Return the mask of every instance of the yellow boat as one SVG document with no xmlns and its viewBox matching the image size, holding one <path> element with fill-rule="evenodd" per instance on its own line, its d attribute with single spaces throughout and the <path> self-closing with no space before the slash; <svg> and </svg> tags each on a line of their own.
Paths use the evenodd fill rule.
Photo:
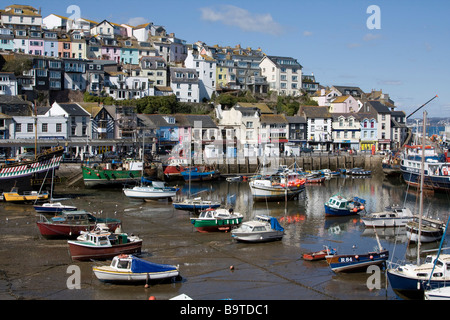
<svg viewBox="0 0 450 320">
<path fill-rule="evenodd" d="M 17 190 L 13 188 L 14 189 L 9 192 L 4 192 L 3 195 L 5 201 L 10 202 L 32 202 L 39 201 L 48 200 L 50 194 L 46 193 L 40 193 L 36 191 L 28 191 L 21 195 L 17 192 Z"/>
</svg>

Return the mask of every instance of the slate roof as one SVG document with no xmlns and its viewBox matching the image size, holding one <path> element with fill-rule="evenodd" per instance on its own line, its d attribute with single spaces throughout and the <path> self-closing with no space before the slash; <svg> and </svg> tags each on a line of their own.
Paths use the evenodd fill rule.
<svg viewBox="0 0 450 320">
<path fill-rule="evenodd" d="M 285 116 L 280 114 L 262 114 L 260 117 L 260 121 L 261 123 L 270 124 L 288 124 L 288 122 Z"/>
<path fill-rule="evenodd" d="M 74 103 L 58 103 L 59 106 L 70 116 L 86 116 L 86 115 L 90 116 L 90 114 L 83 108 L 78 104 Z"/>
<path fill-rule="evenodd" d="M 306 123 L 306 119 L 304 117 L 298 116 L 286 116 L 286 121 L 287 119 L 288 123 L 298 123 L 302 124 L 301 123 L 305 124 Z"/>
<path fill-rule="evenodd" d="M 369 105 L 377 112 L 381 114 L 383 113 L 388 114 L 392 113 L 391 112 L 389 108 L 385 105 L 378 101 L 367 101 L 367 104 L 371 104 Z"/>
<path fill-rule="evenodd" d="M 235 107 L 235 109 L 238 109 L 239 107 L 246 108 L 256 108 L 260 110 L 261 114 L 273 114 L 272 110 L 264 103 L 248 103 L 238 102 Z"/>
<path fill-rule="evenodd" d="M 312 106 L 302 106 L 300 110 L 301 114 L 305 116 L 307 118 L 331 118 L 332 116 L 328 111 L 328 107 Z"/>
</svg>

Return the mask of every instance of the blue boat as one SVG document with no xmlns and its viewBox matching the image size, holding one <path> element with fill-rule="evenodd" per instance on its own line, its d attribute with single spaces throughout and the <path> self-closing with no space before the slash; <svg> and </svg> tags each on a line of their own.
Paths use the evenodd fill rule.
<svg viewBox="0 0 450 320">
<path fill-rule="evenodd" d="M 50 203 L 45 203 L 41 205 L 34 205 L 34 208 L 36 212 L 41 213 L 60 213 L 63 211 L 76 211 L 77 207 L 74 206 L 64 205 L 59 202 L 48 202 Z"/>
<path fill-rule="evenodd" d="M 362 270 L 366 270 L 368 266 L 373 265 L 377 265 L 384 264 L 387 260 L 389 256 L 389 250 L 380 249 L 379 251 L 370 252 L 362 254 L 331 255 L 327 256 L 326 259 L 332 270 L 337 273 L 340 272 L 352 272 Z"/>
<path fill-rule="evenodd" d="M 197 167 L 193 167 L 195 168 L 186 168 L 183 172 L 182 170 L 181 174 L 185 180 L 186 181 L 208 181 L 217 179 L 221 176 L 218 170 L 201 170 Z"/>
<path fill-rule="evenodd" d="M 350 200 L 351 199 L 346 198 L 339 194 L 335 194 L 325 204 L 325 210 L 326 216 L 343 216 L 354 215 L 366 209 L 364 206 L 366 201 L 363 199 L 356 197 Z"/>
</svg>

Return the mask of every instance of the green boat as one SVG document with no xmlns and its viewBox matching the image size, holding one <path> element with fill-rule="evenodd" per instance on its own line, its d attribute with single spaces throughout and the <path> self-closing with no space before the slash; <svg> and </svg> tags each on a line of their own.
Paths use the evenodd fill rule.
<svg viewBox="0 0 450 320">
<path fill-rule="evenodd" d="M 242 223 L 243 218 L 242 214 L 233 212 L 233 209 L 228 210 L 219 208 L 220 209 L 209 209 L 205 210 L 200 213 L 198 218 L 190 218 L 191 222 L 198 231 L 204 233 L 208 232 L 223 231 L 228 231 Z"/>
<path fill-rule="evenodd" d="M 136 183 L 140 181 L 141 179 L 143 168 L 143 162 L 139 160 L 130 159 L 126 159 L 122 161 L 115 160 L 110 163 L 96 163 L 92 165 L 87 164 L 82 166 L 82 171 L 84 183 L 86 187 L 117 186 L 122 186 L 123 184 Z"/>
</svg>

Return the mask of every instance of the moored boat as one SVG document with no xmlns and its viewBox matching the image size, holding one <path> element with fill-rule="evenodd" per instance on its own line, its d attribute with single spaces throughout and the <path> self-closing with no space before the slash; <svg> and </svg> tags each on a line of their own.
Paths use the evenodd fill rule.
<svg viewBox="0 0 450 320">
<path fill-rule="evenodd" d="M 425 243 L 439 241 L 443 237 L 445 229 L 445 224 L 444 222 L 426 217 L 421 217 L 422 220 L 421 225 L 421 232 L 419 232 L 420 217 L 416 215 L 413 219 L 406 224 L 406 229 L 407 237 L 410 242 L 417 242 L 420 240 L 421 243 Z M 420 233 L 420 239 L 418 238 Z"/>
<path fill-rule="evenodd" d="M 371 175 L 371 171 L 369 170 L 365 170 L 361 168 L 354 168 L 346 171 L 346 174 L 356 176 L 366 176 Z"/>
<path fill-rule="evenodd" d="M 49 203 L 44 203 L 40 205 L 35 205 L 33 206 L 36 212 L 41 213 L 59 213 L 63 211 L 73 211 L 77 210 L 77 207 L 68 205 L 64 205 L 60 202 L 47 202 Z"/>
<path fill-rule="evenodd" d="M 444 287 L 440 287 L 433 289 L 425 290 L 424 295 L 424 299 L 427 300 L 450 300 L 450 286 L 442 286 Z"/>
<path fill-rule="evenodd" d="M 220 173 L 218 170 L 212 169 L 205 167 L 192 167 L 188 168 L 185 168 L 181 173 L 181 174 L 185 181 L 207 181 L 216 180 L 220 177 Z"/>
<path fill-rule="evenodd" d="M 49 197 L 49 193 L 47 192 L 29 191 L 25 191 L 21 194 L 19 194 L 17 188 L 13 188 L 10 192 L 5 192 L 3 193 L 3 197 L 6 202 L 21 203 L 32 203 L 44 201 L 48 199 Z"/>
<path fill-rule="evenodd" d="M 365 206 L 365 200 L 357 197 L 355 197 L 352 199 L 347 198 L 339 194 L 336 194 L 329 198 L 329 199 L 325 204 L 325 212 L 326 216 L 344 216 L 353 215 L 357 214 L 365 209 L 364 204 Z"/>
<path fill-rule="evenodd" d="M 305 253 L 302 256 L 303 259 L 309 261 L 325 260 L 327 255 L 328 256 L 329 256 L 337 254 L 337 253 L 336 249 L 329 248 L 328 246 L 323 246 L 325 247 L 321 250 L 313 252 Z"/>
<path fill-rule="evenodd" d="M 252 178 L 249 183 L 252 194 L 255 201 L 267 201 L 290 200 L 298 196 L 305 188 L 306 181 L 300 173 L 288 170 L 283 172 L 278 172 L 272 175 L 265 177 Z"/>
<path fill-rule="evenodd" d="M 337 273 L 342 272 L 351 272 L 363 270 L 366 270 L 368 266 L 373 265 L 379 265 L 384 264 L 387 260 L 389 256 L 389 251 L 384 249 L 360 254 L 353 254 L 331 255 L 325 257 L 332 270 Z"/>
<path fill-rule="evenodd" d="M 238 228 L 231 230 L 232 238 L 238 241 L 245 242 L 264 242 L 280 240 L 284 237 L 284 228 L 279 224 L 278 220 L 274 217 L 269 216 L 265 215 L 257 215 L 254 220 L 243 222 Z"/>
<path fill-rule="evenodd" d="M 175 209 L 179 210 L 183 210 L 187 211 L 196 212 L 208 209 L 215 209 L 220 207 L 222 203 L 215 201 L 207 200 L 203 200 L 200 196 L 195 198 L 189 199 L 184 199 L 179 201 L 175 201 L 172 203 Z"/>
<path fill-rule="evenodd" d="M 117 219 L 107 218 L 98 218 L 90 213 L 83 210 L 78 210 L 74 211 L 64 211 L 56 216 L 49 218 L 41 214 L 39 215 L 39 219 L 36 223 L 41 235 L 47 238 L 75 238 L 80 235 L 82 231 L 93 230 L 98 223 L 104 223 L 111 231 L 115 231 L 117 227 L 121 226 L 121 221 Z"/>
<path fill-rule="evenodd" d="M 413 219 L 413 215 L 409 208 L 403 207 L 396 205 L 391 205 L 393 206 L 386 207 L 384 211 L 380 212 L 372 213 L 368 215 L 361 217 L 362 221 L 366 227 L 402 227 L 404 226 Z"/>
<path fill-rule="evenodd" d="M 171 199 L 177 195 L 178 188 L 172 187 L 167 187 L 164 182 L 158 181 L 151 181 L 151 185 L 146 185 L 136 186 L 129 188 L 124 188 L 123 191 L 128 198 L 140 200 L 154 200 L 167 199 Z"/>
<path fill-rule="evenodd" d="M 104 230 L 108 228 L 98 228 L 92 231 L 82 232 L 77 238 L 77 240 L 69 240 L 68 242 L 70 255 L 73 260 L 84 261 L 94 259 L 108 259 L 120 254 L 125 254 L 140 253 L 142 246 L 142 239 L 136 236 L 125 233 L 114 233 Z"/>
<path fill-rule="evenodd" d="M 165 264 L 158 264 L 150 262 L 132 255 L 127 255 L 123 254 L 114 257 L 109 266 L 95 266 L 92 268 L 95 275 L 100 281 L 106 282 L 129 283 L 134 283 L 147 282 L 151 280 L 171 279 L 172 278 L 178 279 L 180 276 L 179 268 L 176 266 Z"/>
<path fill-rule="evenodd" d="M 200 213 L 198 218 L 191 218 L 190 221 L 199 232 L 229 231 L 234 227 L 236 227 L 242 223 L 243 215 L 239 213 L 235 212 L 231 208 L 228 210 L 218 208 L 220 209 L 208 209 L 201 212 Z"/>
<path fill-rule="evenodd" d="M 47 173 L 59 168 L 62 159 L 62 155 L 64 151 L 63 147 L 58 146 L 47 150 L 38 154 L 34 160 L 13 161 L 12 163 L 6 163 L 0 166 L 0 192 L 9 192 L 12 188 L 16 187 L 20 193 L 30 191 L 47 190 L 52 187 L 53 178 Z"/>
<path fill-rule="evenodd" d="M 130 184 L 140 182 L 144 164 L 142 160 L 126 159 L 122 161 L 114 161 L 110 163 L 104 163 L 89 165 L 83 165 L 82 170 L 83 178 L 85 186 L 90 188 L 106 186 L 121 186 L 125 184 Z"/>
</svg>

